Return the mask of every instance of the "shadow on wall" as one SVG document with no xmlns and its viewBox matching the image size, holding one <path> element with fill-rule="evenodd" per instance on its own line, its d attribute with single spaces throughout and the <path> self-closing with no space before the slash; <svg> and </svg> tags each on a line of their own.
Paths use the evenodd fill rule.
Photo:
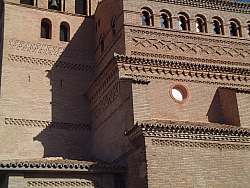
<svg viewBox="0 0 250 188">
<path fill-rule="evenodd" d="M 213 100 L 207 113 L 209 123 L 210 122 L 224 124 L 239 126 L 240 126 L 240 120 L 238 108 L 236 93 L 236 91 L 232 89 L 224 88 L 218 88 L 214 96 Z"/>
<path fill-rule="evenodd" d="M 94 45 L 94 37 L 92 29 L 93 22 L 92 18 L 86 18 L 83 22 L 66 47 L 51 70 L 47 70 L 47 76 L 50 80 L 52 96 L 51 107 L 52 105 L 52 123 L 33 139 L 41 142 L 44 148 L 44 157 L 61 157 L 67 159 L 80 159 L 89 160 L 90 138 L 90 111 L 88 101 L 84 94 L 90 83 L 93 76 L 94 51 L 90 50 L 95 49 L 88 45 Z"/>
<path fill-rule="evenodd" d="M 2 90 L 1 83 L 2 83 L 1 79 L 2 81 L 2 69 L 3 53 L 3 49 L 4 33 L 4 14 L 5 16 L 4 11 L 4 5 L 2 1 L 0 0 L 0 95 Z"/>
</svg>

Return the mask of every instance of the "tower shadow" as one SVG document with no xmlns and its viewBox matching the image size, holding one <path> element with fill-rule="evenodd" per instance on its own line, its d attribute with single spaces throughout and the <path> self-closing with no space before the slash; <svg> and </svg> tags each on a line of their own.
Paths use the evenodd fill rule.
<svg viewBox="0 0 250 188">
<path fill-rule="evenodd" d="M 61 157 L 67 159 L 88 160 L 90 157 L 90 148 L 91 132 L 90 125 L 91 121 L 90 116 L 90 110 L 87 98 L 85 93 L 94 75 L 94 49 L 93 45 L 95 44 L 94 31 L 94 19 L 91 17 L 86 17 L 60 56 L 50 70 L 47 70 L 47 76 L 50 80 L 52 100 L 51 99 L 52 115 L 52 120 L 47 127 L 36 136 L 33 139 L 42 143 L 44 150 L 44 157 Z"/>
</svg>

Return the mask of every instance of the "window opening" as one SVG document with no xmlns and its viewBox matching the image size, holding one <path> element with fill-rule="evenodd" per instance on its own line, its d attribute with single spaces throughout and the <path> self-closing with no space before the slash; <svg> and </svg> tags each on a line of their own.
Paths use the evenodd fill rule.
<svg viewBox="0 0 250 188">
<path fill-rule="evenodd" d="M 57 10 L 61 10 L 61 0 L 48 0 L 48 8 L 50 9 Z"/>
<path fill-rule="evenodd" d="M 75 0 L 75 12 L 76 14 L 80 14 L 87 15 L 87 0 Z"/>
<path fill-rule="evenodd" d="M 51 39 L 51 24 L 50 20 L 46 19 L 43 19 L 41 23 L 41 38 L 50 39 Z"/>
</svg>

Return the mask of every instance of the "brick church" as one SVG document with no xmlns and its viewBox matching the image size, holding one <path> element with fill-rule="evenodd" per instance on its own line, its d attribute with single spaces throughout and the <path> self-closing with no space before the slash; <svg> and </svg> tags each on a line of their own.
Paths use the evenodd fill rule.
<svg viewBox="0 0 250 188">
<path fill-rule="evenodd" d="M 229 188 L 250 188 L 250 4 L 241 2 L 226 0 L 0 0 L 0 188 Z"/>
</svg>

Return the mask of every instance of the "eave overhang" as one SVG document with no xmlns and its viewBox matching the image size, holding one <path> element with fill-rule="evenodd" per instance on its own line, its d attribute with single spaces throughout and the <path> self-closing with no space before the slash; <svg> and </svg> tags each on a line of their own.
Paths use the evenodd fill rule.
<svg viewBox="0 0 250 188">
<path fill-rule="evenodd" d="M 138 122 L 130 129 L 125 132 L 125 135 L 130 137 L 132 140 L 137 138 L 141 136 L 146 137 L 168 138 L 172 139 L 191 140 L 199 140 L 208 141 L 219 142 L 242 143 L 240 144 L 250 145 L 250 131 L 249 129 L 236 126 L 232 126 L 223 124 L 211 123 L 196 122 L 180 121 L 164 120 L 166 121 L 160 120 L 151 120 L 147 121 Z"/>
<path fill-rule="evenodd" d="M 0 172 L 13 171 L 40 171 L 61 172 L 75 172 L 96 173 L 123 173 L 125 172 L 125 168 L 117 165 L 106 163 L 101 162 L 85 161 L 72 160 L 62 159 L 57 159 L 53 160 L 45 158 L 41 159 L 21 160 L 6 160 L 0 161 Z"/>
</svg>

